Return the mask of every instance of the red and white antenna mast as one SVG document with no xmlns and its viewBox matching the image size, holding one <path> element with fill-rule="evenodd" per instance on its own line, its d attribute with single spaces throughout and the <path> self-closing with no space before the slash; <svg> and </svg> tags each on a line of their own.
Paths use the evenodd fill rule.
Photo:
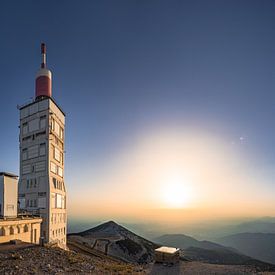
<svg viewBox="0 0 275 275">
<path fill-rule="evenodd" d="M 41 67 L 37 73 L 36 78 L 36 85 L 35 92 L 36 100 L 39 99 L 46 97 L 51 97 L 52 95 L 52 76 L 51 71 L 46 68 L 46 47 L 45 43 L 41 43 L 41 54 L 42 60 Z"/>
<path fill-rule="evenodd" d="M 46 47 L 45 43 L 41 43 L 41 53 L 42 59 L 41 68 L 46 68 Z"/>
</svg>

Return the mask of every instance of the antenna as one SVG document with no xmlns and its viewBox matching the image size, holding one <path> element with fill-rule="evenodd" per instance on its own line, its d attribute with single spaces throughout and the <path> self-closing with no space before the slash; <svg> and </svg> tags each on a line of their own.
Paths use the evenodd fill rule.
<svg viewBox="0 0 275 275">
<path fill-rule="evenodd" d="M 41 53 L 42 59 L 41 68 L 46 68 L 46 47 L 45 43 L 41 43 Z"/>
</svg>

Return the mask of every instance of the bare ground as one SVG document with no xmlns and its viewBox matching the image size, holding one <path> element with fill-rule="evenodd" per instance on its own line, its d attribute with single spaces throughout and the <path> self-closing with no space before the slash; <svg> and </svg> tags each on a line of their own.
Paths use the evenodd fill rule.
<svg viewBox="0 0 275 275">
<path fill-rule="evenodd" d="M 257 274 L 275 274 L 275 272 L 261 272 L 256 269 L 258 268 L 253 267 L 234 265 L 224 265 L 210 264 L 199 262 L 187 262 L 181 261 L 180 263 L 173 266 L 165 266 L 161 264 L 152 264 L 148 270 L 151 275 L 176 275 L 180 274 L 191 275 L 201 275 L 205 274 L 210 275 L 219 275 L 223 274 L 230 275 Z"/>
</svg>

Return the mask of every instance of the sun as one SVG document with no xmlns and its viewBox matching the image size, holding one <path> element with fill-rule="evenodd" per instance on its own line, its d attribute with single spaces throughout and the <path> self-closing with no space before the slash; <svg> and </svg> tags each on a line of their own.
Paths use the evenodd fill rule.
<svg viewBox="0 0 275 275">
<path fill-rule="evenodd" d="M 172 208 L 183 208 L 188 206 L 191 202 L 193 198 L 193 196 L 192 191 L 190 186 L 182 177 L 176 176 L 172 176 L 168 179 L 164 181 L 161 187 L 161 199 L 165 207 Z"/>
</svg>

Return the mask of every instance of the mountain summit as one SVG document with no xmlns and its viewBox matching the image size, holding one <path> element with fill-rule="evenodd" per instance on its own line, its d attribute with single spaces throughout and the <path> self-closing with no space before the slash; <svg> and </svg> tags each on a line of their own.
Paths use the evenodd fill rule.
<svg viewBox="0 0 275 275">
<path fill-rule="evenodd" d="M 70 240 L 86 246 L 90 248 L 94 249 L 107 255 L 122 259 L 128 262 L 147 263 L 153 261 L 154 249 L 158 247 L 157 245 L 139 236 L 113 221 L 109 221 L 95 227 L 85 231 L 69 235 Z"/>
</svg>

